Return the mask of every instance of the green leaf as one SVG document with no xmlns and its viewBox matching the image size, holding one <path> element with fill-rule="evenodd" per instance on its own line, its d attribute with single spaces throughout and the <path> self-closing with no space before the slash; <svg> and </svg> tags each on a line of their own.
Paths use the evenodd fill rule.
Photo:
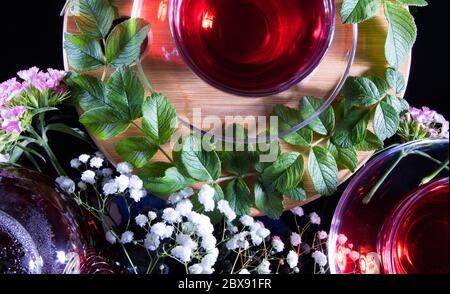
<svg viewBox="0 0 450 294">
<path fill-rule="evenodd" d="M 283 132 L 288 130 L 297 125 L 301 122 L 300 113 L 298 110 L 281 105 L 277 105 L 274 107 L 274 111 L 273 115 L 279 117 L 279 132 Z M 283 138 L 287 143 L 293 145 L 297 146 L 308 147 L 311 143 L 313 139 L 313 133 L 311 129 L 307 128 L 303 128 L 297 132 L 289 134 Z"/>
<path fill-rule="evenodd" d="M 237 215 L 241 216 L 250 214 L 250 209 L 252 208 L 253 202 L 251 192 L 248 186 L 243 179 L 239 178 L 230 182 L 227 186 L 225 190 L 225 199 L 230 203 L 230 207 L 234 210 Z"/>
<path fill-rule="evenodd" d="M 428 3 L 424 0 L 398 0 L 400 3 L 411 6 L 416 6 L 423 7 L 428 5 Z"/>
<path fill-rule="evenodd" d="M 256 153 L 257 162 L 255 164 L 255 170 L 260 173 L 264 173 L 262 172 L 273 163 L 281 154 L 281 146 L 279 140 L 275 140 L 275 141 L 264 143 L 257 144 L 255 148 L 257 150 Z"/>
<path fill-rule="evenodd" d="M 112 74 L 107 84 L 108 95 L 111 105 L 121 112 L 131 120 L 134 120 L 141 117 L 144 100 L 145 91 L 139 79 L 132 68 L 121 66 Z"/>
<path fill-rule="evenodd" d="M 169 142 L 176 129 L 177 119 L 177 115 L 173 106 L 165 96 L 155 93 L 144 102 L 143 111 L 143 119 L 142 124 L 145 134 L 152 143 L 156 145 L 163 145 Z"/>
<path fill-rule="evenodd" d="M 123 160 L 132 164 L 136 167 L 141 168 L 144 166 L 154 157 L 158 150 L 158 146 L 152 144 L 144 137 L 129 137 L 122 140 L 116 145 L 116 150 Z"/>
<path fill-rule="evenodd" d="M 86 126 L 89 130 L 94 135 L 101 140 L 107 140 L 112 138 L 126 131 L 129 127 L 131 122 L 127 120 L 120 116 L 118 112 L 112 108 L 108 107 L 101 107 L 99 108 L 92 109 L 84 113 L 80 118 L 80 122 Z"/>
<path fill-rule="evenodd" d="M 150 28 L 145 20 L 133 18 L 118 24 L 113 30 L 107 39 L 106 46 L 106 59 L 108 64 L 113 67 L 118 67 L 124 65 L 129 65 L 136 61 L 140 54 L 141 50 L 141 46 L 146 37 L 149 32 Z"/>
<path fill-rule="evenodd" d="M 417 28 L 413 17 L 407 9 L 406 9 L 400 4 L 389 1 L 385 1 L 385 14 L 389 24 L 388 27 L 388 34 L 385 49 L 386 58 L 389 64 L 395 68 L 399 68 L 406 60 L 410 53 L 417 37 Z"/>
<path fill-rule="evenodd" d="M 87 134 L 79 129 L 75 128 L 72 128 L 64 124 L 60 123 L 53 123 L 55 124 L 51 124 L 47 125 L 46 130 L 48 131 L 52 131 L 61 133 L 69 135 L 85 142 L 89 144 L 91 144 L 91 142 Z"/>
<path fill-rule="evenodd" d="M 263 183 L 268 190 L 272 191 L 277 190 L 282 193 L 289 191 L 297 187 L 300 183 L 303 177 L 304 173 L 304 159 L 302 155 L 296 152 L 283 153 L 271 166 L 266 168 L 262 174 L 262 179 Z"/>
<path fill-rule="evenodd" d="M 82 109 L 86 111 L 92 109 L 101 107 L 110 106 L 106 88 L 104 84 L 96 78 L 90 75 L 79 75 L 73 78 L 73 82 L 79 87 L 79 91 L 77 91 L 77 98 L 78 102 Z"/>
<path fill-rule="evenodd" d="M 386 72 L 386 78 L 389 85 L 396 93 L 396 94 L 400 94 L 404 92 L 406 88 L 406 82 L 404 78 L 402 73 L 393 68 L 388 68 Z"/>
<path fill-rule="evenodd" d="M 195 181 L 191 179 L 186 177 L 179 172 L 177 168 L 172 165 L 168 163 L 160 162 L 153 163 L 148 163 L 141 171 L 139 175 L 144 182 L 144 186 L 148 191 L 157 195 L 163 196 L 167 196 L 171 194 L 179 191 L 183 189 L 191 186 Z"/>
<path fill-rule="evenodd" d="M 369 78 L 376 86 L 378 90 L 381 99 L 384 95 L 385 97 L 388 92 L 388 85 L 386 81 L 384 79 L 377 76 L 370 76 Z"/>
<path fill-rule="evenodd" d="M 336 161 L 332 154 L 326 149 L 319 147 L 313 147 L 310 152 L 309 159 L 308 170 L 316 191 L 320 194 L 329 196 L 333 194 L 337 190 L 338 174 L 338 169 Z"/>
<path fill-rule="evenodd" d="M 367 129 L 370 118 L 370 111 L 363 109 L 355 109 L 348 113 L 341 122 L 337 128 L 332 138 L 333 142 L 338 146 L 345 148 L 349 148 L 354 145 L 361 143 L 365 138 L 367 133 Z"/>
<path fill-rule="evenodd" d="M 306 192 L 302 186 L 303 185 L 301 185 L 296 188 L 289 191 L 287 191 L 284 193 L 286 197 L 287 197 L 291 200 L 296 201 L 304 201 L 307 199 L 307 195 Z"/>
<path fill-rule="evenodd" d="M 65 32 L 64 39 L 64 48 L 66 51 L 69 63 L 75 70 L 82 71 L 94 70 L 104 66 L 102 49 L 98 41 L 82 35 L 73 35 Z"/>
<path fill-rule="evenodd" d="M 358 151 L 362 151 L 366 152 L 375 150 L 379 150 L 383 148 L 384 147 L 384 143 L 374 134 L 368 130 L 366 138 L 360 143 L 356 145 L 355 146 L 356 150 Z"/>
<path fill-rule="evenodd" d="M 355 172 L 357 166 L 359 162 L 356 150 L 353 146 L 349 148 L 342 148 L 333 144 L 333 143 L 329 142 L 326 147 L 328 149 L 335 159 L 339 167 L 350 170 L 351 172 Z"/>
<path fill-rule="evenodd" d="M 330 134 L 333 130 L 335 126 L 335 114 L 333 108 L 329 107 L 317 118 L 312 121 L 308 126 L 311 129 L 315 132 L 321 135 L 326 135 Z M 323 102 L 322 100 L 317 98 L 305 96 L 302 100 L 300 108 L 300 114 L 303 120 L 305 120 L 312 116 L 318 109 L 322 106 Z"/>
<path fill-rule="evenodd" d="M 400 114 L 402 114 L 409 110 L 409 105 L 407 101 L 405 99 L 391 95 L 388 95 L 386 98 L 386 103 L 387 103 L 391 106 Z"/>
<path fill-rule="evenodd" d="M 343 23 L 359 23 L 371 18 L 376 15 L 379 8 L 381 4 L 381 0 L 344 0 L 340 12 Z"/>
<path fill-rule="evenodd" d="M 204 182 L 208 182 L 218 180 L 221 174 L 221 163 L 217 154 L 214 150 L 210 151 L 205 150 L 202 145 L 202 140 L 196 136 L 190 136 L 185 138 L 180 157 L 182 163 L 186 172 L 194 179 Z"/>
<path fill-rule="evenodd" d="M 348 77 L 343 89 L 345 97 L 349 105 L 352 106 L 362 107 L 371 106 L 377 103 L 384 95 L 379 89 L 377 85 L 371 78 L 363 77 Z"/>
<path fill-rule="evenodd" d="M 100 39 L 98 38 L 106 37 L 110 30 L 113 22 L 114 14 L 114 10 L 108 0 L 79 0 L 77 8 L 78 8 L 78 14 L 74 18 L 77 26 L 81 33 L 90 37 Z"/>
<path fill-rule="evenodd" d="M 254 187 L 255 199 L 256 208 L 272 219 L 279 219 L 281 216 L 284 210 L 283 198 L 282 194 L 276 191 L 274 192 L 268 192 L 264 190 L 264 186 L 260 183 L 256 182 Z"/>
<path fill-rule="evenodd" d="M 399 127 L 400 119 L 399 114 L 394 107 L 383 101 L 377 106 L 374 117 L 374 127 L 375 133 L 381 141 L 383 141 L 395 135 Z"/>
</svg>

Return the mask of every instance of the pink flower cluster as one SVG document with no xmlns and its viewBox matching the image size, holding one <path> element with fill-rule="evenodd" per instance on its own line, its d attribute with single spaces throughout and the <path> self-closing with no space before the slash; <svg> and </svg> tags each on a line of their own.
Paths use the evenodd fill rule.
<svg viewBox="0 0 450 294">
<path fill-rule="evenodd" d="M 0 84 L 0 128 L 4 130 L 7 134 L 17 133 L 21 133 L 22 131 L 20 120 L 22 116 L 25 112 L 26 108 L 22 106 L 16 106 L 10 107 L 9 102 L 13 100 L 25 91 L 27 91 L 33 88 L 41 92 L 51 90 L 57 93 L 62 93 L 66 92 L 66 87 L 60 82 L 66 77 L 66 72 L 52 69 L 48 69 L 47 72 L 43 72 L 36 67 L 32 67 L 32 68 L 18 72 L 17 74 L 22 80 L 22 82 L 18 81 L 17 78 L 13 78 Z"/>
<path fill-rule="evenodd" d="M 422 127 L 428 130 L 429 133 L 432 138 L 444 138 L 449 139 L 449 123 L 444 117 L 444 116 L 431 109 L 427 107 L 422 107 L 422 109 L 415 108 L 411 106 L 407 114 Z"/>
</svg>

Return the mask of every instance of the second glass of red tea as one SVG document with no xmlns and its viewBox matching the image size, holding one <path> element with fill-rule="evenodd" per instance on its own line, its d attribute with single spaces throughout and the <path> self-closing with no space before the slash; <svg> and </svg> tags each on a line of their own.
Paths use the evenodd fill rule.
<svg viewBox="0 0 450 294">
<path fill-rule="evenodd" d="M 288 89 L 306 78 L 320 63 L 332 41 L 335 24 L 335 0 L 172 0 L 169 14 L 172 33 L 179 52 L 191 69 L 200 77 L 213 86 L 223 91 L 243 96 L 266 96 L 278 93 Z"/>
</svg>

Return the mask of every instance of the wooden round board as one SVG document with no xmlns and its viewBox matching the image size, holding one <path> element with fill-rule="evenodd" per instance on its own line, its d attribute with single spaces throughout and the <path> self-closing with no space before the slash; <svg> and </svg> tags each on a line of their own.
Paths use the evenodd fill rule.
<svg viewBox="0 0 450 294">
<path fill-rule="evenodd" d="M 241 116 L 252 115 L 268 116 L 274 104 L 283 104 L 296 107 L 301 96 L 308 95 L 323 97 L 330 93 L 322 91 L 341 78 L 341 73 L 335 69 L 342 58 L 337 50 L 330 50 L 316 73 L 309 78 L 307 85 L 315 85 L 310 87 L 300 85 L 293 94 L 288 96 L 284 93 L 272 97 L 258 98 L 249 98 L 239 97 L 224 93 L 208 85 L 193 74 L 183 63 L 177 53 L 172 40 L 168 24 L 167 13 L 169 0 L 115 0 L 122 16 L 131 16 L 134 2 L 145 2 L 141 9 L 136 15 L 136 8 L 133 16 L 143 17 L 149 21 L 152 27 L 151 36 L 151 47 L 144 55 L 142 61 L 143 67 L 155 90 L 167 96 L 174 105 L 180 117 L 191 117 L 194 108 L 202 108 L 202 118 L 211 115 L 219 115 L 223 117 L 232 114 Z M 350 72 L 351 76 L 360 76 L 370 74 L 383 76 L 387 65 L 384 56 L 384 46 L 387 33 L 387 23 L 381 9 L 378 16 L 359 25 L 358 44 L 355 60 Z M 132 126 L 128 131 L 117 138 L 107 141 L 101 141 L 94 139 L 98 147 L 113 164 L 121 160 L 115 150 L 115 146 L 118 141 L 126 137 L 139 135 L 139 130 Z M 286 209 L 311 202 L 321 196 L 315 194 L 311 183 L 306 180 L 305 187 L 309 198 L 301 203 L 285 200 Z M 71 16 L 66 14 L 64 24 L 64 32 L 77 33 L 77 28 Z M 359 167 L 365 164 L 374 152 L 358 152 Z M 343 43 L 352 41 L 345 37 L 338 37 L 336 33 L 332 46 L 345 47 Z M 353 174 L 348 170 L 339 172 L 339 184 L 345 181 Z M 410 58 L 399 70 L 408 78 L 411 64 Z M 295 151 L 295 147 L 283 144 L 284 151 Z M 64 53 L 65 70 L 71 69 Z M 158 154 L 155 159 L 161 161 L 166 160 L 162 154 Z M 340 25 L 341 29 L 351 30 L 351 26 Z M 170 153 L 171 146 L 167 145 L 163 148 Z M 93 72 L 100 77 L 102 72 Z M 209 106 L 203 108 L 206 100 Z M 190 130 L 183 128 L 186 133 Z M 259 214 L 256 210 L 252 214 Z M 341 23 L 338 17 L 337 22 Z"/>
</svg>

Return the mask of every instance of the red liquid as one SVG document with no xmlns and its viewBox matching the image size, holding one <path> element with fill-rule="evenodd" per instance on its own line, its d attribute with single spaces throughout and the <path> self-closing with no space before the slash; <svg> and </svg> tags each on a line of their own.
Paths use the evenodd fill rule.
<svg viewBox="0 0 450 294">
<path fill-rule="evenodd" d="M 305 77 L 316 67 L 325 53 L 331 39 L 334 22 L 334 1 L 324 0 L 175 0 L 173 10 L 173 24 L 174 36 L 182 54 L 196 73 L 215 86 L 223 90 L 245 95 L 267 94 L 284 90 Z"/>
<path fill-rule="evenodd" d="M 415 196 L 408 196 L 406 201 L 395 212 L 387 221 L 381 235 L 381 253 L 383 262 L 383 266 L 386 273 L 409 274 L 433 273 L 438 274 L 447 274 L 449 270 L 448 259 L 449 261 L 449 193 L 448 178 L 444 181 L 436 182 L 429 185 L 423 190 L 417 192 Z"/>
</svg>

